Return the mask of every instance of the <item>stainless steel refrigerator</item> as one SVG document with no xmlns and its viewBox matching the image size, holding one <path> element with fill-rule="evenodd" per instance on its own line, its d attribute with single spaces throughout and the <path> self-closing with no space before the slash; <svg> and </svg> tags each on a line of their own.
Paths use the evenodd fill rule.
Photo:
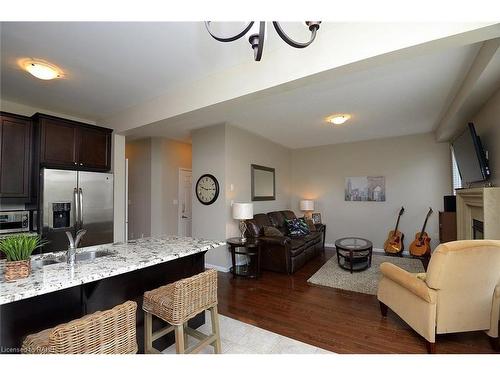
<svg viewBox="0 0 500 375">
<path fill-rule="evenodd" d="M 89 246 L 113 242 L 113 175 L 108 173 L 62 170 L 43 168 L 41 174 L 41 185 L 42 197 L 40 207 L 42 211 L 41 218 L 42 237 L 50 242 L 44 247 L 43 252 L 62 250 L 66 250 L 68 246 L 68 240 L 65 231 L 75 232 L 80 229 L 86 229 L 87 233 L 83 237 L 79 247 Z"/>
</svg>

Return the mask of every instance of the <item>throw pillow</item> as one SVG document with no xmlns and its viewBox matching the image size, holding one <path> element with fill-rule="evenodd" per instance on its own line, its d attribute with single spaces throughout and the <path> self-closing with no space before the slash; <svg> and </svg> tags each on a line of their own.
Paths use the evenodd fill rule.
<svg viewBox="0 0 500 375">
<path fill-rule="evenodd" d="M 304 219 L 308 227 L 310 232 L 316 232 L 317 230 L 317 229 L 312 220 L 310 219 Z"/>
<path fill-rule="evenodd" d="M 303 236 L 309 234 L 310 232 L 306 222 L 302 219 L 293 219 L 289 220 L 285 220 L 288 232 L 289 232 L 290 236 Z"/>
<path fill-rule="evenodd" d="M 267 237 L 283 237 L 283 233 L 279 230 L 276 228 L 272 226 L 264 226 L 264 235 Z"/>
</svg>

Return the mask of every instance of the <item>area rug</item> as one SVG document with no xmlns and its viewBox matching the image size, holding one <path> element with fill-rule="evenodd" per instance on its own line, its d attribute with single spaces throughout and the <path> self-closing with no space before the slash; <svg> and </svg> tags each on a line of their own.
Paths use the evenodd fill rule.
<svg viewBox="0 0 500 375">
<path fill-rule="evenodd" d="M 398 266 L 410 272 L 414 273 L 425 272 L 421 261 L 419 259 L 395 257 L 376 254 L 373 254 L 372 263 L 371 267 L 364 271 L 351 273 L 339 267 L 336 256 L 333 257 L 326 262 L 313 276 L 308 279 L 308 283 L 329 287 L 369 294 L 376 295 L 378 283 L 381 277 L 380 269 L 380 264 L 384 262 L 389 262 Z"/>
</svg>

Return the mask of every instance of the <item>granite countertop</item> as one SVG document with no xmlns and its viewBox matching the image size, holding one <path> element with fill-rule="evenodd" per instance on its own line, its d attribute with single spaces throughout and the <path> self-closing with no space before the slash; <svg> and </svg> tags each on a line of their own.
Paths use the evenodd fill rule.
<svg viewBox="0 0 500 375">
<path fill-rule="evenodd" d="M 81 253 L 98 250 L 106 251 L 112 253 L 103 257 L 85 261 L 78 261 L 73 268 L 64 262 L 41 266 L 39 260 L 64 256 L 65 251 L 32 256 L 32 273 L 29 277 L 11 282 L 6 282 L 3 277 L 5 264 L 5 260 L 0 261 L 0 305 L 60 290 L 148 267 L 212 249 L 224 245 L 226 241 L 217 241 L 198 239 L 187 237 L 164 236 L 139 239 L 125 243 L 100 245 L 77 249 L 77 253 Z"/>
</svg>

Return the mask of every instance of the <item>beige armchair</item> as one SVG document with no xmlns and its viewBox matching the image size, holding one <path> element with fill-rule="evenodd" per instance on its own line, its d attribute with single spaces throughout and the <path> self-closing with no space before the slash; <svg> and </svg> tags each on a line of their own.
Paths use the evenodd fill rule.
<svg viewBox="0 0 500 375">
<path fill-rule="evenodd" d="M 397 314 L 417 332 L 426 339 L 429 353 L 435 353 L 435 334 L 484 330 L 491 339 L 492 345 L 498 350 L 500 303 L 500 240 L 470 240 L 468 241 L 455 241 L 439 245 L 433 253 L 426 274 L 412 274 L 390 263 L 382 263 L 380 269 L 383 276 L 379 284 L 377 296 L 380 303 L 382 315 L 386 316 L 388 307 Z"/>
</svg>

